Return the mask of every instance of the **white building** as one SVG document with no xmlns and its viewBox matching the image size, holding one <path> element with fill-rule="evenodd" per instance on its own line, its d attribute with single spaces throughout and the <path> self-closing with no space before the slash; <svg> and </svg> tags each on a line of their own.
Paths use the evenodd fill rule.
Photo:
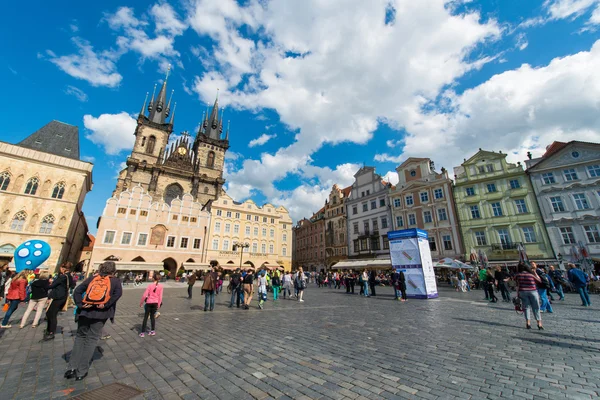
<svg viewBox="0 0 600 400">
<path fill-rule="evenodd" d="M 600 261 L 600 144 L 572 141 L 568 143 L 556 142 L 546 148 L 546 152 L 542 157 L 526 160 L 527 172 L 530 177 L 555 254 L 560 254 L 565 261 L 581 261 L 581 249 L 584 248 L 597 266 Z"/>
</svg>

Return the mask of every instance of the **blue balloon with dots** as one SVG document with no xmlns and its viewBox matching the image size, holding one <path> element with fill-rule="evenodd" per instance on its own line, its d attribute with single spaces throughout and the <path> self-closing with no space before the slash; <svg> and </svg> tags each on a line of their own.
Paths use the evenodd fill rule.
<svg viewBox="0 0 600 400">
<path fill-rule="evenodd" d="M 48 243 L 40 240 L 30 240 L 23 243 L 16 248 L 14 255 L 15 269 L 17 273 L 26 269 L 35 270 L 48 259 L 51 253 L 51 248 Z"/>
</svg>

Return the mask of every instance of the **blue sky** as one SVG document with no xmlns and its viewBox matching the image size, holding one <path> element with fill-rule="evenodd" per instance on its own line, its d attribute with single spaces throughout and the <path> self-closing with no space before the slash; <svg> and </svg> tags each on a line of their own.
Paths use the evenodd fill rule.
<svg viewBox="0 0 600 400">
<path fill-rule="evenodd" d="M 15 143 L 54 118 L 80 127 L 82 159 L 94 161 L 94 187 L 83 206 L 92 232 L 132 145 L 134 120 L 148 91 L 163 81 L 168 64 L 172 64 L 169 86 L 177 103 L 175 131 L 195 133 L 207 103 L 213 103 L 218 87 L 220 104 L 225 106 L 225 119 L 231 121 L 230 150 L 225 173 L 228 194 L 241 201 L 249 197 L 259 203 L 269 202 L 286 206 L 295 220 L 320 209 L 332 184 L 349 185 L 361 164 L 374 165 L 379 173 L 395 182 L 395 167 L 409 156 L 429 157 L 450 171 L 480 148 L 506 151 L 513 161 L 522 160 L 528 150 L 538 155 L 554 140 L 600 141 L 600 76 L 600 41 L 600 0 L 557 0 L 535 1 L 503 0 L 396 0 L 264 1 L 253 0 L 111 1 L 96 2 L 8 2 L 4 7 L 5 22 L 0 26 L 5 118 L 0 140 Z"/>
</svg>

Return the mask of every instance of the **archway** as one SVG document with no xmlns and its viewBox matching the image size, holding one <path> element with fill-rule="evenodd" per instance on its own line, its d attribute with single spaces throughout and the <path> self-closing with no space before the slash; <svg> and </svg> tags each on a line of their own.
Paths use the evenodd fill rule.
<svg viewBox="0 0 600 400">
<path fill-rule="evenodd" d="M 235 264 L 233 260 L 232 262 L 231 260 L 226 263 L 228 264 Z"/>
<path fill-rule="evenodd" d="M 170 257 L 164 260 L 163 261 L 163 269 L 167 271 L 169 271 L 169 277 L 174 278 L 175 278 L 177 271 L 177 261 Z"/>
<path fill-rule="evenodd" d="M 186 259 L 186 263 L 195 263 L 195 260 L 191 258 L 190 257 L 187 261 Z"/>
<path fill-rule="evenodd" d="M 255 266 L 251 261 L 247 261 L 243 263 L 243 265 L 247 265 L 248 267 L 255 268 Z"/>
<path fill-rule="evenodd" d="M 111 255 L 107 257 L 103 260 L 106 261 L 115 261 L 119 260 L 119 258 L 113 255 Z"/>
<path fill-rule="evenodd" d="M 138 256 L 133 259 L 132 258 L 132 262 L 145 262 L 145 259 L 143 257 L 139 256 Z"/>
</svg>

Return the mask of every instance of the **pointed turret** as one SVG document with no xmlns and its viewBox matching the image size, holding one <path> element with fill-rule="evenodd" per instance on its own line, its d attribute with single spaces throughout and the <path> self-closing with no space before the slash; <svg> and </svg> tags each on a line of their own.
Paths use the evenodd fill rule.
<svg viewBox="0 0 600 400">
<path fill-rule="evenodd" d="M 210 118 L 207 118 L 205 125 L 205 135 L 212 139 L 220 140 L 220 134 L 219 130 L 220 124 L 218 112 L 219 112 L 218 105 L 218 93 L 217 97 L 213 106 L 213 108 L 210 114 Z"/>
<path fill-rule="evenodd" d="M 145 113 L 146 105 L 149 93 L 147 91 L 146 95 L 143 105 L 141 109 L 140 114 L 141 116 L 145 116 Z"/>
<path fill-rule="evenodd" d="M 171 115 L 169 123 L 170 123 L 172 127 L 174 123 L 176 107 L 177 103 L 175 101 L 173 109 L 173 113 Z"/>
<path fill-rule="evenodd" d="M 174 89 L 173 89 L 170 96 L 166 110 L 166 117 L 168 117 L 170 113 L 171 108 L 171 104 L 174 92 Z"/>
<path fill-rule="evenodd" d="M 168 111 L 165 107 L 167 103 L 166 98 L 167 85 L 168 77 L 170 70 L 170 65 L 166 74 L 165 79 L 157 97 L 154 103 L 154 93 L 153 95 L 153 99 L 149 108 L 150 110 L 149 120 L 155 123 L 165 124 L 165 120 L 168 115 Z"/>
<path fill-rule="evenodd" d="M 230 120 L 228 120 L 227 125 L 227 127 L 225 139 L 227 142 L 229 139 L 229 132 L 230 124 Z"/>
</svg>

